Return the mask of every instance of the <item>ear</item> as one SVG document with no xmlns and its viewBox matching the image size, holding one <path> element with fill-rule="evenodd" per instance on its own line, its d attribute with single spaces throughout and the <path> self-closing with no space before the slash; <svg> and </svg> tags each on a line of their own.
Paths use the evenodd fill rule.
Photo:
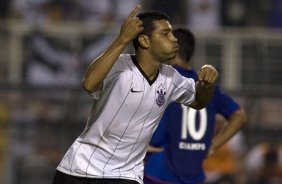
<svg viewBox="0 0 282 184">
<path fill-rule="evenodd" d="M 150 41 L 148 36 L 146 35 L 140 35 L 138 38 L 138 40 L 140 44 L 140 46 L 144 48 L 148 48 L 150 44 Z"/>
</svg>

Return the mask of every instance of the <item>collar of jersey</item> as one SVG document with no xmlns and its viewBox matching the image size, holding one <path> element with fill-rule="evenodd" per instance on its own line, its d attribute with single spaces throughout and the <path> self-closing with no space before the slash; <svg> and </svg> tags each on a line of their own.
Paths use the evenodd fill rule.
<svg viewBox="0 0 282 184">
<path fill-rule="evenodd" d="M 149 84 L 150 85 L 151 85 L 155 82 L 158 77 L 159 73 L 159 69 L 154 79 L 150 80 L 149 78 L 142 69 L 136 59 L 135 55 L 131 55 L 131 58 L 134 64 L 138 69 L 143 76 Z"/>
</svg>

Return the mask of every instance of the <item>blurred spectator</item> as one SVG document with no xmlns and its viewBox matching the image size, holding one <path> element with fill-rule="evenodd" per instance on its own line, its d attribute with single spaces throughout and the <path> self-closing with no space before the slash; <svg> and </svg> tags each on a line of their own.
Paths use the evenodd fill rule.
<svg viewBox="0 0 282 184">
<path fill-rule="evenodd" d="M 114 6 L 112 0 L 76 0 L 77 5 L 80 6 L 81 11 L 80 15 L 81 17 L 81 21 L 82 21 L 87 24 L 90 24 L 98 22 L 109 22 L 113 21 L 114 17 L 114 11 L 113 11 L 115 7 Z"/>
<path fill-rule="evenodd" d="M 205 170 L 206 175 L 206 179 L 205 184 L 237 184 L 239 179 L 236 175 L 240 167 L 240 165 L 239 164 L 243 161 L 241 160 L 246 147 L 244 143 L 244 138 L 242 132 L 239 132 L 233 137 L 224 145 L 213 155 L 207 158 L 204 162 L 203 166 Z"/>
<path fill-rule="evenodd" d="M 114 16 L 113 12 L 113 8 L 114 8 L 111 2 L 111 0 L 76 0 L 50 0 L 50 1 L 46 3 L 44 7 L 47 12 L 48 15 L 50 20 L 55 21 L 78 21 L 83 23 L 90 24 L 99 22 L 103 23 L 105 22 L 112 21 L 112 20 Z"/>
<path fill-rule="evenodd" d="M 186 22 L 186 1 L 180 0 L 153 0 L 144 2 L 146 8 L 154 10 L 164 12 L 168 15 L 169 15 L 171 19 L 173 24 L 185 24 Z"/>
<path fill-rule="evenodd" d="M 88 40 L 84 42 L 88 42 L 83 44 L 82 57 L 83 64 L 85 65 L 85 70 L 89 63 L 91 62 L 103 52 L 110 44 L 114 38 L 114 36 L 113 34 L 109 34 L 101 33 L 97 35 L 96 35 L 94 39 L 91 39 L 94 41 L 89 42 Z"/>
<path fill-rule="evenodd" d="M 7 167 L 7 163 L 8 153 L 7 148 L 8 150 L 8 142 L 9 144 L 8 133 L 9 133 L 8 129 L 10 122 L 10 110 L 9 105 L 7 99 L 2 99 L 0 95 L 0 102 L 1 100 L 0 107 L 0 183 L 6 183 L 6 178 L 5 171 Z"/>
<path fill-rule="evenodd" d="M 127 17 L 129 12 L 138 4 L 142 5 L 143 4 L 139 1 L 141 0 L 111 0 L 112 6 L 112 11 L 114 11 L 115 12 L 114 17 L 115 17 L 114 21 L 119 22 L 120 22 L 124 21 Z"/>
<path fill-rule="evenodd" d="M 269 0 L 249 0 L 248 3 L 244 3 L 246 7 L 247 11 L 245 12 L 247 13 L 246 18 L 246 26 L 260 27 L 264 27 L 266 23 L 267 15 L 270 9 L 270 4 L 271 4 Z"/>
<path fill-rule="evenodd" d="M 267 184 L 281 184 L 282 182 L 282 145 L 280 144 L 274 144 L 268 143 L 264 142 L 266 143 L 261 143 L 253 147 L 249 152 L 246 157 L 246 167 L 249 173 L 249 179 L 248 183 Z"/>
<path fill-rule="evenodd" d="M 76 3 L 76 1 L 64 0 L 47 0 L 40 9 L 41 11 L 47 14 L 47 19 L 54 22 L 63 21 L 75 21 L 79 20 L 80 16 L 80 8 Z"/>
<path fill-rule="evenodd" d="M 8 148 L 9 152 L 9 162 L 11 170 L 10 173 L 4 172 L 7 177 L 11 177 L 9 182 L 2 182 L 5 183 L 37 183 L 35 184 L 44 183 L 51 183 L 51 179 L 54 174 L 53 168 L 57 166 L 57 161 L 61 158 L 61 154 L 65 151 L 65 147 L 60 144 L 61 140 L 57 135 L 63 135 L 65 139 L 70 130 L 63 132 L 66 130 L 59 128 L 63 121 L 64 122 L 72 123 L 64 119 L 66 110 L 64 105 L 62 103 L 65 99 L 67 95 L 58 96 L 56 89 L 46 93 L 44 90 L 38 92 L 26 91 L 28 93 L 20 93 L 21 95 L 17 96 L 13 96 L 13 100 L 11 101 L 12 107 L 11 122 L 9 134 L 9 144 Z M 54 93 L 59 100 L 51 100 Z"/>
<path fill-rule="evenodd" d="M 47 18 L 47 13 L 42 11 L 42 6 L 49 0 L 13 0 L 12 3 L 12 8 L 14 16 L 23 20 L 29 23 L 40 23 L 41 21 L 45 21 Z"/>
<path fill-rule="evenodd" d="M 247 23 L 247 11 L 248 11 L 247 7 L 247 3 L 243 0 L 222 0 L 221 6 L 221 25 L 226 26 L 245 26 Z"/>
<path fill-rule="evenodd" d="M 100 31 L 97 31 L 97 34 L 91 36 L 93 37 L 88 39 L 83 45 L 82 52 L 82 59 L 85 65 L 85 67 L 89 65 L 89 64 L 93 59 L 97 57 L 107 48 L 114 38 L 115 36 L 114 34 L 104 30 L 112 29 L 116 27 L 111 27 L 109 26 L 114 26 L 118 23 L 120 23 L 125 20 L 125 19 L 128 15 L 129 14 L 125 12 L 129 12 L 139 3 L 140 5 L 140 0 L 118 0 L 120 1 L 112 0 L 108 0 L 110 7 L 106 12 L 104 11 L 105 14 L 110 15 L 110 13 L 112 18 L 111 22 L 107 22 L 110 23 L 115 23 L 113 24 L 103 24 L 105 25 L 100 28 Z M 94 0 L 85 0 L 83 1 L 100 2 L 100 0 L 92 1 Z"/>
<path fill-rule="evenodd" d="M 0 3 L 0 21 L 2 20 L 6 20 L 9 14 L 11 1 L 9 0 L 1 0 Z"/>
<path fill-rule="evenodd" d="M 47 39 L 44 35 L 38 33 L 34 34 L 31 40 L 31 58 L 28 58 L 26 69 L 26 79 L 28 84 L 43 86 L 46 85 L 65 85 L 74 86 L 80 84 L 81 76 L 81 63 L 78 55 L 75 51 L 64 48 Z"/>
<path fill-rule="evenodd" d="M 271 8 L 269 14 L 268 22 L 268 26 L 276 28 L 281 28 L 282 26 L 282 1 L 280 0 L 271 0 Z"/>
<path fill-rule="evenodd" d="M 244 136 L 242 132 L 243 131 L 239 131 L 227 142 L 218 150 L 212 155 L 205 160 L 204 159 L 203 166 L 205 171 L 206 177 L 205 184 L 235 184 L 239 183 L 239 179 L 237 176 L 238 171 L 241 166 L 242 160 L 244 154 L 246 150 L 246 146 L 244 140 Z M 226 130 L 224 128 L 227 123 L 225 119 L 222 116 L 218 115 L 216 117 L 215 136 L 221 132 Z"/>
<path fill-rule="evenodd" d="M 47 21 L 55 22 L 68 21 L 77 21 L 89 24 L 90 23 L 103 22 L 107 22 L 112 20 L 114 16 L 114 8 L 112 0 L 52 0 L 14 0 L 12 5 L 15 16 L 27 22 L 32 23 L 41 23 Z"/>
<path fill-rule="evenodd" d="M 188 12 L 187 25 L 194 29 L 198 31 L 210 31 L 217 30 L 220 26 L 221 22 L 220 18 L 220 14 L 221 0 L 187 0 L 188 5 L 187 12 Z"/>
<path fill-rule="evenodd" d="M 29 98 L 26 97 L 24 98 L 20 96 L 13 96 L 13 99 L 11 99 L 11 122 L 9 132 L 9 144 L 8 149 L 9 155 L 9 164 L 12 170 L 10 171 L 11 173 L 6 175 L 10 177 L 11 183 L 20 183 L 20 176 L 14 177 L 20 173 L 21 168 L 21 164 L 25 157 L 34 153 L 35 149 L 35 142 L 37 134 L 36 131 L 38 123 L 38 114 L 36 113 L 37 109 L 32 105 L 34 105 Z M 34 99 L 31 100 L 34 102 Z"/>
</svg>

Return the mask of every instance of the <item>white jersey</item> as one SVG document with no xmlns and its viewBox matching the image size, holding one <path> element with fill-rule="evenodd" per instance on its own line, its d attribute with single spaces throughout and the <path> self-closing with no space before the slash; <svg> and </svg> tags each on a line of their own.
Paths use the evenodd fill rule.
<svg viewBox="0 0 282 184">
<path fill-rule="evenodd" d="M 170 102 L 175 101 L 188 105 L 194 100 L 195 94 L 195 84 L 193 80 L 181 76 L 173 67 L 162 64 L 154 81 L 149 81 L 133 57 L 127 54 L 123 54 L 117 60 L 104 81 L 102 90 L 93 93 L 94 101 L 93 106 L 84 132 L 77 138 L 66 154 L 57 168 L 61 172 L 75 176 L 93 178 L 117 178 L 134 180 L 143 183 L 143 160 L 145 156 L 148 143 L 165 109 Z"/>
</svg>

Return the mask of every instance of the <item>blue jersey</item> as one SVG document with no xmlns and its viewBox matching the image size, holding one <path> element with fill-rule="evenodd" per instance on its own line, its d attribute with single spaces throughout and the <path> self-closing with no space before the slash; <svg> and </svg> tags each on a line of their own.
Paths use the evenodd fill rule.
<svg viewBox="0 0 282 184">
<path fill-rule="evenodd" d="M 232 98 L 225 94 L 216 85 L 214 95 L 207 107 L 198 111 L 175 102 L 170 104 L 166 110 L 151 140 L 150 145 L 158 147 L 163 147 L 164 151 L 157 153 L 153 153 L 148 156 L 145 165 L 145 178 L 149 178 L 157 183 L 190 184 L 196 184 L 203 183 L 205 176 L 202 163 L 205 158 L 212 141 L 215 127 L 215 115 L 220 114 L 227 118 L 235 111 L 240 108 L 239 106 Z M 183 68 L 176 67 L 177 70 L 183 75 L 197 80 L 197 75 L 195 71 L 182 69 Z"/>
</svg>

